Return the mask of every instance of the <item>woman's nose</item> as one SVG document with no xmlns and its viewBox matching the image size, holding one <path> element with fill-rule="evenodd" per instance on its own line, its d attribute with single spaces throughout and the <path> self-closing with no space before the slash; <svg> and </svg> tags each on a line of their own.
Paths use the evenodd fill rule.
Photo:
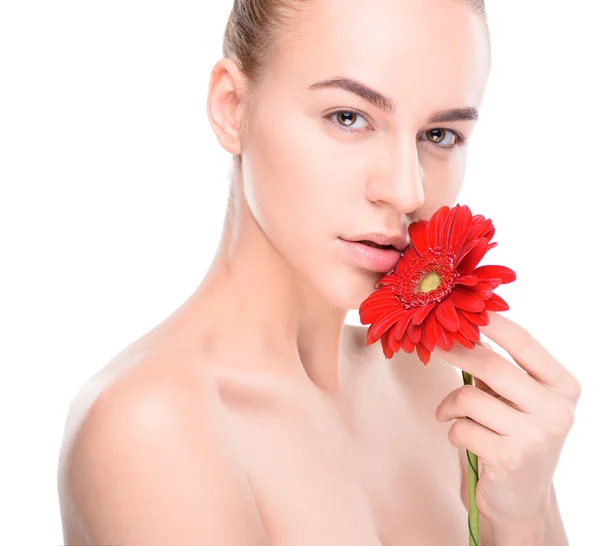
<svg viewBox="0 0 600 546">
<path fill-rule="evenodd" d="M 424 195 L 422 170 L 418 158 L 418 152 L 413 142 L 412 149 L 410 145 L 405 146 L 399 157 L 396 147 L 395 154 L 391 154 L 386 165 L 380 163 L 379 168 L 372 171 L 366 186 L 366 195 L 369 200 L 375 203 L 384 202 L 394 207 L 398 212 L 409 213 L 423 206 L 425 197 Z"/>
</svg>

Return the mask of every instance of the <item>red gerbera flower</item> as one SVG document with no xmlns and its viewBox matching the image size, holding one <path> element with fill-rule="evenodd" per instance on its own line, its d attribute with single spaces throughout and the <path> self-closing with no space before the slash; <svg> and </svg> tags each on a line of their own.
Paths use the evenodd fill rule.
<svg viewBox="0 0 600 546">
<path fill-rule="evenodd" d="M 384 355 L 389 359 L 401 348 L 410 354 L 416 349 L 420 360 L 426 365 L 436 344 L 446 351 L 451 349 L 455 340 L 467 348 L 473 348 L 480 337 L 479 327 L 489 324 L 488 311 L 504 311 L 509 309 L 508 303 L 492 291 L 501 284 L 513 282 L 516 278 L 515 272 L 507 267 L 498 265 L 487 265 L 476 267 L 486 253 L 498 244 L 490 242 L 495 232 L 492 222 L 481 215 L 473 215 L 467 205 L 457 205 L 452 208 L 444 205 L 433 214 L 429 220 L 420 220 L 409 225 L 408 230 L 411 243 L 391 273 L 384 276 L 375 285 L 376 291 L 361 304 L 359 311 L 361 324 L 371 324 L 367 332 L 367 345 L 381 339 Z"/>
</svg>

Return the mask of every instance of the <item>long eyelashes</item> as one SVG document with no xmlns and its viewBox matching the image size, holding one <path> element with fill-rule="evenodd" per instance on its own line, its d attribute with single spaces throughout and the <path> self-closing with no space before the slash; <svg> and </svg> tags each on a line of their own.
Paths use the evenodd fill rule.
<svg viewBox="0 0 600 546">
<path fill-rule="evenodd" d="M 355 110 L 349 108 L 345 109 L 339 110 L 327 114 L 325 117 L 330 123 L 340 130 L 353 133 L 358 133 L 372 130 L 374 129 L 370 126 L 358 129 L 353 129 L 339 123 L 335 120 L 340 113 L 350 113 L 360 117 L 366 120 L 362 114 Z M 451 129 L 443 128 L 433 128 L 424 133 L 425 134 L 434 131 L 443 131 L 444 133 L 448 132 L 455 135 L 455 140 L 453 144 L 449 145 L 441 145 L 428 139 L 427 142 L 439 148 L 449 151 L 451 151 L 463 145 L 467 140 L 459 133 Z"/>
<path fill-rule="evenodd" d="M 358 133 L 356 132 L 361 132 L 367 130 L 373 130 L 370 126 L 366 128 L 358 129 L 352 129 L 340 124 L 330 118 L 336 116 L 341 113 L 348 114 L 348 113 L 353 114 L 362 118 L 367 121 L 364 116 L 355 110 L 349 109 L 344 109 L 342 110 L 338 110 L 331 113 L 327 114 L 327 119 L 335 126 L 345 131 L 353 132 Z"/>
</svg>

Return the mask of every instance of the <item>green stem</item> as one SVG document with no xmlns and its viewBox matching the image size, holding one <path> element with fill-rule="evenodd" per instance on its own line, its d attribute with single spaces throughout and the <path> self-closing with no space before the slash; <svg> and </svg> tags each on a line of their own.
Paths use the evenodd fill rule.
<svg viewBox="0 0 600 546">
<path fill-rule="evenodd" d="M 468 518 L 469 538 L 469 546 L 480 546 L 479 517 L 479 511 L 476 504 L 476 487 L 478 479 L 478 456 L 468 450 L 466 451 L 469 463 L 468 468 L 469 506 Z M 463 381 L 465 385 L 474 385 L 474 379 L 472 375 L 462 370 Z"/>
</svg>

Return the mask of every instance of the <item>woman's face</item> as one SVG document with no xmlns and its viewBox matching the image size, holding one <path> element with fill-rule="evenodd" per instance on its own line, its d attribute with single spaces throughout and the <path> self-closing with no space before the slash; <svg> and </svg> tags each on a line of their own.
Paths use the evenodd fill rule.
<svg viewBox="0 0 600 546">
<path fill-rule="evenodd" d="M 340 238 L 353 239 L 369 231 L 405 236 L 409 222 L 428 217 L 441 206 L 455 202 L 463 180 L 467 149 L 465 145 L 450 148 L 472 134 L 475 120 L 428 121 L 431 116 L 442 110 L 480 106 L 489 70 L 488 37 L 484 22 L 460 0 L 439 1 L 391 0 L 316 0 L 300 15 L 271 58 L 257 96 L 248 127 L 241 140 L 244 185 L 247 201 L 258 223 L 285 260 L 334 305 L 353 310 L 374 290 L 373 285 L 382 274 L 356 265 Z M 315 84 L 334 78 L 355 80 L 387 97 L 395 106 L 389 110 L 341 87 Z"/>
</svg>

